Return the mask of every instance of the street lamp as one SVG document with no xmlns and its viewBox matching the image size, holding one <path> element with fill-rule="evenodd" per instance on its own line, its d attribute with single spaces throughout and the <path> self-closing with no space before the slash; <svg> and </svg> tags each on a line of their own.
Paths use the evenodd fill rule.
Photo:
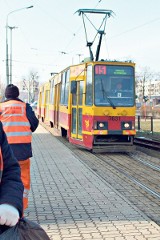
<svg viewBox="0 0 160 240">
<path fill-rule="evenodd" d="M 8 61 L 9 63 L 8 50 L 8 27 L 11 31 L 11 41 L 12 39 L 12 30 L 16 27 L 9 27 L 8 24 L 8 19 L 9 15 L 18 11 L 24 10 L 27 9 L 33 8 L 33 6 L 28 6 L 30 7 L 26 7 L 18 9 L 17 9 L 8 13 L 6 20 L 6 82 L 8 86 L 9 82 L 11 85 L 12 81 L 12 62 L 11 64 L 12 59 L 10 59 L 10 68 L 9 70 L 9 65 Z M 12 58 L 12 42 L 11 45 L 10 51 L 11 51 L 10 55 Z M 10 80 L 9 78 L 10 75 Z"/>
</svg>

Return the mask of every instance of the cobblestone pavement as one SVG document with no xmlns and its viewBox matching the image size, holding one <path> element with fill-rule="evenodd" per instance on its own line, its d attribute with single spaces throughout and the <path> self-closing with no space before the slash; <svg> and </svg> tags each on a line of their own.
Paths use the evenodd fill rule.
<svg viewBox="0 0 160 240">
<path fill-rule="evenodd" d="M 52 240 L 90 240 L 92 239 L 99 240 L 160 240 L 160 227 L 151 220 L 134 206 L 125 198 L 94 172 L 77 158 L 72 153 L 68 148 L 61 143 L 56 138 L 40 125 L 33 135 L 33 152 L 34 156 L 31 160 L 31 191 L 29 197 L 29 208 L 25 211 L 25 216 L 34 221 L 38 222 L 46 231 Z"/>
</svg>

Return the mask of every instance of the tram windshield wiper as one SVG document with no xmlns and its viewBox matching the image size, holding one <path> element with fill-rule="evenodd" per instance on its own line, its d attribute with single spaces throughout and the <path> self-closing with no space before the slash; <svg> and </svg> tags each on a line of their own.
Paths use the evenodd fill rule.
<svg viewBox="0 0 160 240">
<path fill-rule="evenodd" d="M 101 85 L 103 96 L 103 98 L 106 98 L 114 110 L 115 108 L 116 110 L 116 107 L 112 101 L 109 97 L 107 93 L 104 88 L 103 84 L 102 79 L 100 79 L 101 81 Z"/>
</svg>

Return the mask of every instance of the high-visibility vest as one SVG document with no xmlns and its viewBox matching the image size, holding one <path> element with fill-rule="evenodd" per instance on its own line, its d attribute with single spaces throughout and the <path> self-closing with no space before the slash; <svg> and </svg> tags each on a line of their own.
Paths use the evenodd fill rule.
<svg viewBox="0 0 160 240">
<path fill-rule="evenodd" d="M 2 121 L 4 131 L 5 131 L 9 144 L 27 143 L 31 143 L 32 137 L 32 133 L 30 127 L 30 123 L 26 115 L 26 103 L 19 101 L 13 100 L 9 100 L 9 101 L 1 103 L 0 106 L 0 113 L 1 111 L 0 119 L 1 123 Z"/>
<path fill-rule="evenodd" d="M 1 181 L 3 169 L 3 160 L 1 151 L 1 147 L 0 150 L 0 183 Z"/>
</svg>

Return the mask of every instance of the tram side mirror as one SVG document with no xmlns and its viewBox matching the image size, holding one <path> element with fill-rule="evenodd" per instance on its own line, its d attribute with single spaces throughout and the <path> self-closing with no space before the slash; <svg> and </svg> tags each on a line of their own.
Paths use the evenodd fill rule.
<svg viewBox="0 0 160 240">
<path fill-rule="evenodd" d="M 71 92 L 72 94 L 76 94 L 77 92 L 77 82 L 76 81 L 72 81 L 71 84 Z"/>
</svg>

